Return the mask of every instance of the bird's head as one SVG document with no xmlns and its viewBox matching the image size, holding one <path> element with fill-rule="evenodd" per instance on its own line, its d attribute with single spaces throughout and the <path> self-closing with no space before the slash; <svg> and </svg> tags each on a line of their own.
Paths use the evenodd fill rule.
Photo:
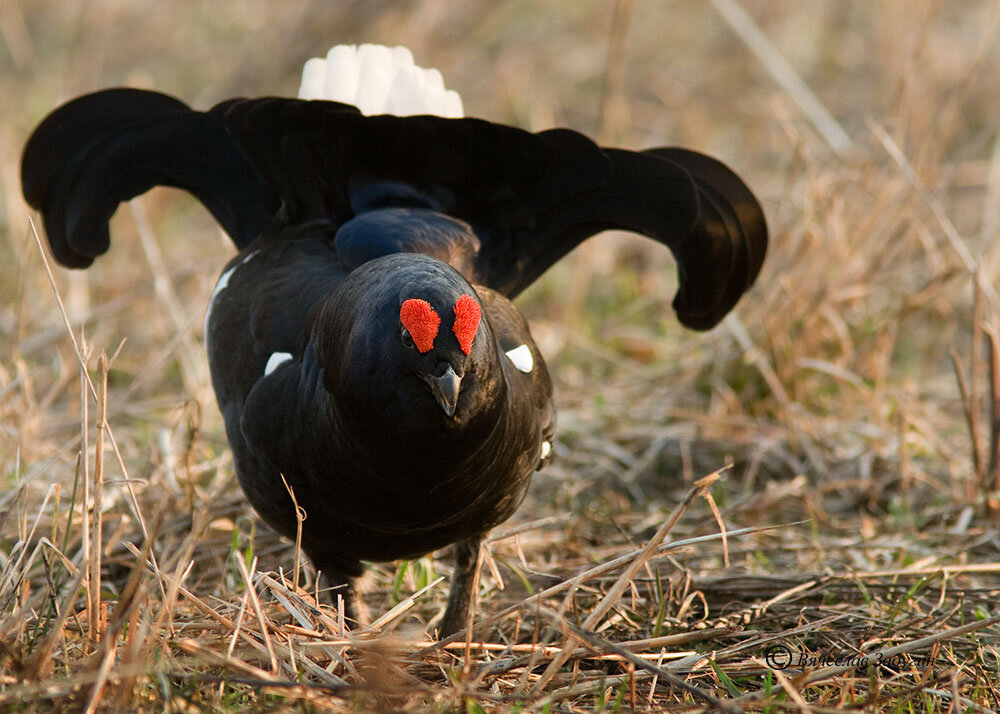
<svg viewBox="0 0 1000 714">
<path fill-rule="evenodd" d="M 487 412 L 502 394 L 503 387 L 494 337 L 477 293 L 460 274 L 444 262 L 422 254 L 392 254 L 367 262 L 351 273 L 325 303 L 318 318 L 319 356 L 325 371 L 324 381 L 338 410 L 345 411 L 364 423 L 381 422 L 387 427 L 417 432 L 438 432 L 462 427 Z"/>
</svg>

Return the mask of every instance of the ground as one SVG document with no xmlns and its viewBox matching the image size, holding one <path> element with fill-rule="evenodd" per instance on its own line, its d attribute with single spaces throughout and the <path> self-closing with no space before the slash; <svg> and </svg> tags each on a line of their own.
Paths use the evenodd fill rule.
<svg viewBox="0 0 1000 714">
<path fill-rule="evenodd" d="M 1000 429 L 996 281 L 1000 267 L 1000 185 L 998 4 L 990 2 L 787 0 L 524 2 L 292 3 L 6 0 L 0 9 L 0 470 L 0 704 L 14 711 L 601 711 L 682 709 L 995 711 L 1000 708 L 1000 497 L 996 436 Z M 668 307 L 676 284 L 668 251 L 635 236 L 606 234 L 575 251 L 520 299 L 556 382 L 561 422 L 553 464 L 538 475 L 519 513 L 496 531 L 484 554 L 472 640 L 435 645 L 427 630 L 444 608 L 448 554 L 373 567 L 365 585 L 371 626 L 346 630 L 333 607 L 315 605 L 315 575 L 293 546 L 261 526 L 240 495 L 209 383 L 200 329 L 209 293 L 233 249 L 200 205 L 164 188 L 120 210 L 113 222 L 114 249 L 87 273 L 48 272 L 18 188 L 19 152 L 32 127 L 59 101 L 116 84 L 158 89 L 202 108 L 229 97 L 296 93 L 301 62 L 337 43 L 406 44 L 463 95 L 467 113 L 536 130 L 563 124 L 627 149 L 678 144 L 719 156 L 740 173 L 762 200 L 773 235 L 762 275 L 731 317 L 707 334 L 683 331 Z M 100 354 L 112 357 L 105 381 Z"/>
</svg>

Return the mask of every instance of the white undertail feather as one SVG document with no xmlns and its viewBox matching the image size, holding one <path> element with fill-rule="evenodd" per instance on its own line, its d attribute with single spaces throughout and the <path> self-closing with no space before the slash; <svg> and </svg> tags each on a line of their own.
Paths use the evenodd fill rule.
<svg viewBox="0 0 1000 714">
<path fill-rule="evenodd" d="M 354 105 L 365 115 L 390 114 L 401 116 L 429 114 L 447 118 L 459 118 L 463 116 L 462 100 L 456 92 L 445 88 L 441 73 L 435 69 L 427 69 L 416 66 L 411 51 L 403 46 L 389 47 L 381 45 L 363 44 L 359 46 L 351 45 L 339 45 L 330 49 L 325 58 L 312 58 L 305 63 L 298 97 L 302 99 L 321 99 L 341 102 Z"/>
</svg>

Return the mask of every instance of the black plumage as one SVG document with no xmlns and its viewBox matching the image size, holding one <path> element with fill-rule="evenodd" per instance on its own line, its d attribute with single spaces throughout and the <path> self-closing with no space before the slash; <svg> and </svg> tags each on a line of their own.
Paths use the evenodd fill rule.
<svg viewBox="0 0 1000 714">
<path fill-rule="evenodd" d="M 224 271 L 209 307 L 206 335 L 212 378 L 241 486 L 259 514 L 279 532 L 294 538 L 297 522 L 282 474 L 309 515 L 303 525 L 303 548 L 350 604 L 352 579 L 361 573 L 361 562 L 409 558 L 457 542 L 456 572 L 441 632 L 451 633 L 464 625 L 479 539 L 516 510 L 533 472 L 543 464 L 555 428 L 551 381 L 524 318 L 510 300 L 582 240 L 608 227 L 635 231 L 665 244 L 678 260 L 679 288 L 673 303 L 681 323 L 700 330 L 714 326 L 754 282 L 766 250 L 767 230 L 760 206 L 740 178 L 715 159 L 677 148 L 636 152 L 601 148 L 577 132 L 559 128 L 535 134 L 476 119 L 364 116 L 348 104 L 275 98 L 227 101 L 204 113 L 153 92 L 117 88 L 81 97 L 52 112 L 32 134 L 21 161 L 24 196 L 43 216 L 53 254 L 64 266 L 85 267 L 110 247 L 107 222 L 120 203 L 161 184 L 190 191 L 209 209 L 241 250 Z"/>
</svg>

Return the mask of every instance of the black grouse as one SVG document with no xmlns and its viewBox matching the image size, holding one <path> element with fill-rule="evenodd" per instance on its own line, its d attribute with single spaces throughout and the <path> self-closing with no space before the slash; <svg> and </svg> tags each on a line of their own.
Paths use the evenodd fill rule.
<svg viewBox="0 0 1000 714">
<path fill-rule="evenodd" d="M 685 149 L 665 148 L 636 152 L 600 147 L 579 133 L 562 128 L 535 133 L 472 118 L 364 116 L 350 104 L 281 98 L 233 99 L 202 113 L 163 93 L 113 88 L 81 97 L 55 110 L 39 125 L 23 150 L 22 181 L 26 201 L 42 213 L 52 253 L 65 267 L 84 268 L 110 248 L 108 222 L 118 205 L 158 185 L 183 188 L 199 199 L 230 235 L 240 251 L 223 272 L 208 307 L 206 338 L 212 378 L 241 486 L 255 509 L 277 532 L 295 538 L 297 521 L 282 475 L 307 513 L 302 532 L 302 547 L 351 609 L 353 579 L 362 573 L 362 562 L 411 558 L 457 543 L 456 569 L 440 634 L 451 634 L 465 625 L 480 540 L 519 507 L 532 473 L 548 459 L 555 423 L 551 382 L 525 319 L 510 301 L 583 239 L 609 228 L 638 232 L 669 247 L 678 262 L 679 287 L 673 305 L 682 324 L 702 331 L 718 324 L 757 277 L 766 251 L 767 230 L 761 208 L 744 183 L 719 161 Z"/>
</svg>

